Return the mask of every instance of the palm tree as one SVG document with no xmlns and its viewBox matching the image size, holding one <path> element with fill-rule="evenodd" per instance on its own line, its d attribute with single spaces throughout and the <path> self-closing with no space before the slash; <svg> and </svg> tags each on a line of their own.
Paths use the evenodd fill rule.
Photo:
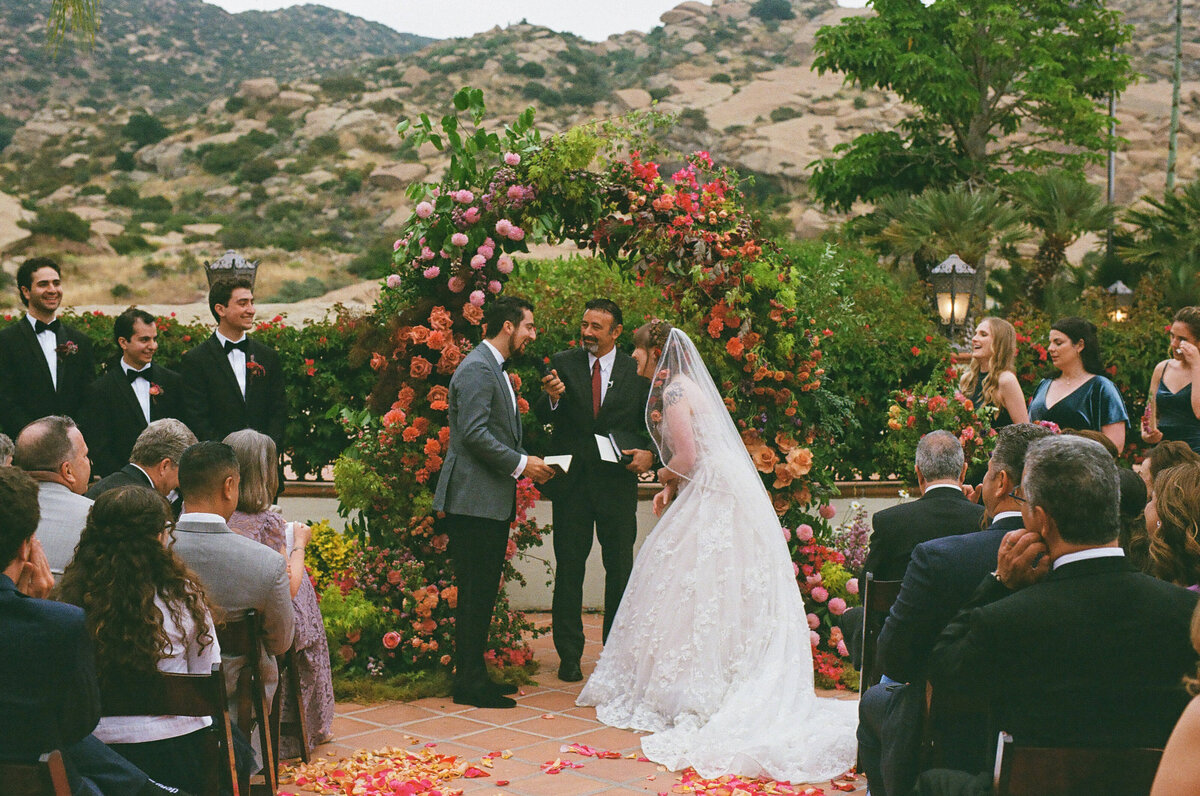
<svg viewBox="0 0 1200 796">
<path fill-rule="evenodd" d="M 1102 201 L 1100 188 L 1087 182 L 1081 175 L 1063 170 L 1055 170 L 1038 174 L 1030 173 L 1020 177 L 1011 190 L 1012 197 L 1027 223 L 1041 234 L 1042 238 L 1025 284 L 1025 296 L 1033 306 L 1042 306 L 1046 292 L 1054 280 L 1067 266 L 1065 250 L 1086 232 L 1108 229 L 1112 219 L 1112 209 Z"/>
<path fill-rule="evenodd" d="M 48 38 L 52 47 L 57 48 L 69 30 L 82 37 L 90 41 L 94 39 L 98 27 L 97 16 L 99 0 L 51 0 L 48 24 Z"/>
<path fill-rule="evenodd" d="M 1151 207 L 1144 209 L 1130 210 L 1123 220 L 1134 228 L 1131 241 L 1118 247 L 1118 252 L 1130 262 L 1143 268 L 1146 276 L 1161 280 L 1160 287 L 1172 305 L 1177 306 L 1200 303 L 1200 223 L 1200 180 L 1195 180 L 1180 191 L 1170 192 L 1161 200 L 1147 196 L 1144 201 Z"/>
</svg>

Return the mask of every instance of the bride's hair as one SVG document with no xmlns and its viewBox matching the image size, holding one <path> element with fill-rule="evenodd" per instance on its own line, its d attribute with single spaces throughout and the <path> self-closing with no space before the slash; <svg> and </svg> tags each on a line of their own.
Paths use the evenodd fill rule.
<svg viewBox="0 0 1200 796">
<path fill-rule="evenodd" d="M 673 328 L 671 324 L 663 320 L 655 318 L 636 329 L 633 336 L 635 346 L 646 350 L 661 349 L 665 346 L 668 338 Z"/>
</svg>

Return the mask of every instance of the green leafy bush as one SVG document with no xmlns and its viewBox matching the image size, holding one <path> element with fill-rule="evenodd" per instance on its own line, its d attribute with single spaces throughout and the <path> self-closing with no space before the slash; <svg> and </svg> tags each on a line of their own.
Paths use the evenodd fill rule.
<svg viewBox="0 0 1200 796">
<path fill-rule="evenodd" d="M 787 106 L 781 106 L 771 110 L 769 115 L 772 122 L 780 122 L 799 117 L 802 115 L 801 111 L 793 107 Z"/>
<path fill-rule="evenodd" d="M 774 21 L 789 20 L 795 18 L 795 13 L 789 0 L 759 0 L 751 6 L 750 14 L 765 21 Z"/>
<path fill-rule="evenodd" d="M 154 251 L 156 247 L 139 234 L 122 233 L 109 239 L 109 243 L 116 252 L 121 255 L 126 255 L 141 252 L 145 252 Z"/>
<path fill-rule="evenodd" d="M 30 222 L 18 222 L 33 233 L 61 239 L 86 242 L 90 236 L 90 223 L 71 211 L 61 208 L 47 207 L 39 209 L 37 218 Z"/>
<path fill-rule="evenodd" d="M 146 113 L 133 113 L 127 123 L 122 127 L 121 132 L 123 136 L 133 141 L 139 148 L 158 142 L 169 135 L 169 131 L 165 125 L 154 116 Z"/>
<path fill-rule="evenodd" d="M 278 167 L 273 159 L 262 155 L 240 165 L 237 171 L 236 178 L 238 182 L 261 183 L 278 172 Z"/>
</svg>

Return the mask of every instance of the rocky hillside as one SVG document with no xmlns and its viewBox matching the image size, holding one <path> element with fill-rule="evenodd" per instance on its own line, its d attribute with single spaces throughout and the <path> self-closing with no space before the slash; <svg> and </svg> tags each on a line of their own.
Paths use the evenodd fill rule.
<svg viewBox="0 0 1200 796">
<path fill-rule="evenodd" d="M 508 120 L 532 103 L 546 132 L 651 106 L 680 116 L 670 143 L 681 149 L 700 148 L 758 178 L 754 191 L 781 224 L 804 236 L 818 233 L 830 220 L 805 201 L 807 164 L 863 132 L 891 127 L 908 112 L 893 96 L 848 88 L 837 75 L 818 76 L 810 70 L 813 36 L 821 26 L 870 11 L 838 8 L 829 0 L 793 0 L 795 19 L 768 22 L 753 16 L 748 0 L 714 0 L 713 6 L 687 1 L 662 15 L 662 25 L 649 33 L 629 32 L 596 44 L 527 24 L 427 46 L 411 54 L 373 60 L 348 73 L 317 72 L 313 79 L 266 76 L 243 81 L 197 110 L 152 98 L 153 90 L 102 103 L 47 101 L 17 126 L 0 162 L 0 228 L 0 250 L 10 273 L 18 256 L 52 247 L 71 252 L 79 270 L 71 301 L 186 301 L 203 292 L 197 263 L 233 246 L 269 263 L 259 293 L 278 300 L 306 298 L 374 274 L 387 263 L 391 238 L 411 208 L 402 190 L 413 181 L 436 179 L 443 166 L 435 151 L 404 150 L 394 131 L 396 120 L 423 112 L 440 116 L 458 85 L 481 86 L 493 116 Z M 1163 189 L 1169 84 L 1148 78 L 1125 95 L 1119 109 L 1121 132 L 1131 143 L 1119 156 L 1117 200 L 1123 204 Z M 1185 87 L 1179 177 L 1188 181 L 1200 173 L 1200 79 L 1193 60 Z M 1139 65 L 1156 75 L 1162 58 L 1161 31 L 1140 34 L 1149 21 L 1137 17 Z M 143 29 L 158 29 L 158 17 L 148 17 Z M 1188 41 L 1200 47 L 1200 35 L 1193 26 Z M 168 0 L 136 0 L 176 8 Z"/>
</svg>

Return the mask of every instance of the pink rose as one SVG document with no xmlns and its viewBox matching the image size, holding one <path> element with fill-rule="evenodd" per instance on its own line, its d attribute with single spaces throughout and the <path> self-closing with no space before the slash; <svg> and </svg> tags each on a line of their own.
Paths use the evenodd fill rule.
<svg viewBox="0 0 1200 796">
<path fill-rule="evenodd" d="M 434 213 L 434 207 L 430 202 L 424 201 L 417 205 L 415 212 L 418 217 L 422 219 L 427 219 Z"/>
<path fill-rule="evenodd" d="M 475 254 L 470 261 L 470 264 L 473 269 L 479 270 L 485 267 L 487 260 L 482 254 Z"/>
<path fill-rule="evenodd" d="M 496 222 L 495 229 L 498 234 L 504 237 L 507 237 L 513 226 L 509 220 L 501 218 Z"/>
<path fill-rule="evenodd" d="M 798 576 L 800 571 L 800 567 L 798 563 L 794 562 L 793 561 L 794 573 L 797 577 Z"/>
<path fill-rule="evenodd" d="M 471 206 L 463 214 L 463 220 L 468 224 L 474 224 L 479 220 L 480 212 L 477 207 Z"/>
<path fill-rule="evenodd" d="M 469 302 L 478 307 L 482 307 L 485 301 L 485 294 L 480 290 L 474 290 L 469 296 Z"/>
<path fill-rule="evenodd" d="M 395 631 L 388 631 L 383 637 L 382 642 L 384 647 L 388 649 L 394 649 L 398 646 L 402 640 L 400 634 Z"/>
<path fill-rule="evenodd" d="M 510 240 L 517 241 L 523 240 L 525 233 L 520 227 L 515 226 L 511 226 L 507 235 Z"/>
<path fill-rule="evenodd" d="M 406 245 L 404 239 L 397 239 L 393 245 L 393 251 L 397 251 L 405 245 Z"/>
<path fill-rule="evenodd" d="M 839 655 L 843 657 L 848 657 L 849 655 L 848 649 L 846 644 L 844 640 L 840 640 L 837 644 L 836 648 Z"/>
<path fill-rule="evenodd" d="M 497 267 L 501 274 L 510 274 L 514 268 L 513 260 L 506 254 L 503 254 L 498 258 Z"/>
<path fill-rule="evenodd" d="M 427 246 L 423 246 L 420 256 L 420 259 L 427 261 L 432 259 L 436 256 L 433 250 Z"/>
<path fill-rule="evenodd" d="M 847 604 L 841 597 L 835 597 L 830 599 L 828 605 L 829 611 L 836 616 L 842 615 L 847 609 Z"/>
<path fill-rule="evenodd" d="M 453 193 L 452 198 L 457 202 L 463 204 L 469 204 L 474 201 L 474 194 L 469 190 L 463 189 Z"/>
<path fill-rule="evenodd" d="M 499 294 L 502 288 L 501 283 L 497 280 L 491 280 L 488 284 L 488 289 L 491 293 L 495 294 Z"/>
<path fill-rule="evenodd" d="M 816 614 L 812 613 L 807 613 L 807 622 L 810 630 L 815 630 L 819 627 L 820 623 L 820 619 Z"/>
<path fill-rule="evenodd" d="M 477 254 L 484 257 L 486 259 L 491 259 L 494 254 L 494 247 L 484 244 L 477 249 Z"/>
<path fill-rule="evenodd" d="M 817 586 L 812 589 L 810 594 L 813 600 L 819 603 L 825 602 L 828 598 L 828 591 L 822 586 Z"/>
<path fill-rule="evenodd" d="M 796 536 L 798 540 L 804 542 L 812 540 L 814 535 L 813 529 L 810 525 L 805 523 L 798 526 L 796 530 Z"/>
<path fill-rule="evenodd" d="M 466 246 L 469 240 L 467 235 L 460 232 L 456 232 L 451 237 L 450 241 L 453 246 L 460 247 Z"/>
<path fill-rule="evenodd" d="M 462 292 L 466 285 L 463 279 L 457 276 L 452 276 L 448 282 L 448 287 L 451 292 L 457 293 Z"/>
<path fill-rule="evenodd" d="M 847 593 L 855 595 L 859 594 L 859 583 L 857 578 L 851 578 L 846 584 L 845 586 Z"/>
<path fill-rule="evenodd" d="M 818 633 L 813 629 L 810 633 L 810 638 L 811 646 L 815 648 L 820 644 L 820 637 Z"/>
<path fill-rule="evenodd" d="M 513 166 L 519 165 L 521 161 L 521 156 L 517 153 L 509 152 L 504 154 L 504 161 L 506 165 Z"/>
<path fill-rule="evenodd" d="M 484 247 L 491 248 L 495 248 L 495 242 L 490 236 L 484 239 L 482 246 Z"/>
<path fill-rule="evenodd" d="M 423 272 L 423 276 L 428 279 L 433 279 L 440 275 L 440 268 L 435 265 L 426 268 Z"/>
<path fill-rule="evenodd" d="M 791 537 L 791 531 L 785 527 L 781 528 L 785 542 L 790 541 Z"/>
<path fill-rule="evenodd" d="M 820 507 L 818 510 L 819 515 L 826 520 L 832 520 L 836 515 L 836 509 L 830 505 L 827 504 Z"/>
<path fill-rule="evenodd" d="M 395 289 L 400 286 L 402 281 L 400 276 L 397 274 L 389 274 L 386 280 L 387 288 Z"/>
</svg>

